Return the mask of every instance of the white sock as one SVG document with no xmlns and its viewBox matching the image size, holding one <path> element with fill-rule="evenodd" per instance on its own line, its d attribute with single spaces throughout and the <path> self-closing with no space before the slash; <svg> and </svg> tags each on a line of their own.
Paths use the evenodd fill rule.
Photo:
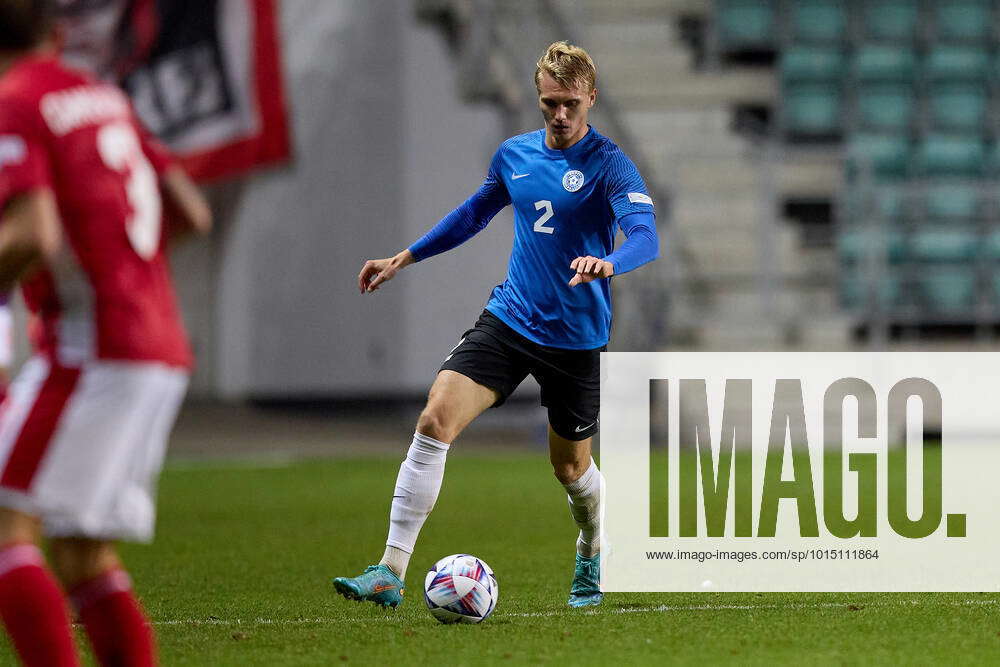
<svg viewBox="0 0 1000 667">
<path fill-rule="evenodd" d="M 600 498 L 604 479 L 595 463 L 591 458 L 590 466 L 579 479 L 569 484 L 564 485 L 568 495 L 568 499 L 571 512 L 580 532 L 577 542 L 577 552 L 586 557 L 591 557 L 600 552 Z"/>
<path fill-rule="evenodd" d="M 380 563 L 388 566 L 403 578 L 420 530 L 436 501 L 442 482 L 449 445 L 419 433 L 415 433 L 406 457 L 400 466 L 390 511 L 390 523 L 385 553 Z"/>
<path fill-rule="evenodd" d="M 398 575 L 402 579 L 404 579 L 411 553 L 395 547 L 386 545 L 382 559 L 379 564 L 386 565 Z"/>
</svg>

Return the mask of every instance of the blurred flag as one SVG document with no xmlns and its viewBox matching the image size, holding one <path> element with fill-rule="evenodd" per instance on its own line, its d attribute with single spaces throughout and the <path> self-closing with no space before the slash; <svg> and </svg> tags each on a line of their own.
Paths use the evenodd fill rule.
<svg viewBox="0 0 1000 667">
<path fill-rule="evenodd" d="M 276 0 L 60 0 L 65 37 L 64 56 L 70 63 L 92 70 L 104 79 L 116 81 L 129 93 L 143 122 L 179 156 L 192 175 L 200 181 L 218 180 L 258 167 L 283 162 L 291 157 L 280 59 Z"/>
</svg>

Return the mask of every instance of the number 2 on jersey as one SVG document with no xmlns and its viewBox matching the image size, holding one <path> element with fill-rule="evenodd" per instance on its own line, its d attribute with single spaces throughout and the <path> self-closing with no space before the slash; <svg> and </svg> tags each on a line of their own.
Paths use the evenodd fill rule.
<svg viewBox="0 0 1000 667">
<path fill-rule="evenodd" d="M 551 201 L 547 200 L 541 200 L 534 203 L 535 210 L 545 210 L 542 215 L 534 224 L 534 232 L 553 234 L 555 230 L 553 227 L 549 227 L 544 224 L 553 217 L 554 213 Z"/>
<path fill-rule="evenodd" d="M 129 123 L 119 122 L 106 125 L 99 130 L 97 138 L 98 151 L 102 160 L 107 167 L 126 176 L 126 195 L 133 212 L 126 221 L 127 236 L 133 248 L 140 257 L 147 260 L 152 258 L 159 248 L 162 207 L 159 191 L 157 174 L 143 152 L 139 139 L 134 128 Z"/>
</svg>

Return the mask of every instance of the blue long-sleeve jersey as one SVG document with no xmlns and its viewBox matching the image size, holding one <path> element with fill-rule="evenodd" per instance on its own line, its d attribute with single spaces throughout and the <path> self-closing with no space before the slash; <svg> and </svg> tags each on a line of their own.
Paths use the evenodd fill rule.
<svg viewBox="0 0 1000 667">
<path fill-rule="evenodd" d="M 575 272 L 568 266 L 577 257 L 590 255 L 612 262 L 617 276 L 656 258 L 658 251 L 653 202 L 633 162 L 609 139 L 590 127 L 586 136 L 566 150 L 550 149 L 545 143 L 545 129 L 509 138 L 497 149 L 482 187 L 408 249 L 418 261 L 455 247 L 485 227 L 498 211 L 510 204 L 514 205 L 515 235 L 506 280 L 493 289 L 486 308 L 520 334 L 541 345 L 566 349 L 596 349 L 606 344 L 610 335 L 611 313 L 610 281 L 603 279 L 569 288 L 568 283 Z M 615 252 L 613 246 L 617 226 L 625 232 L 628 240 Z"/>
</svg>

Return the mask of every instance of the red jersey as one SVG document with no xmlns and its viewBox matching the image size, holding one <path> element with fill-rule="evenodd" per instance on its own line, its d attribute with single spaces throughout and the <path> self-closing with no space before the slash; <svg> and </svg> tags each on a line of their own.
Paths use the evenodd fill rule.
<svg viewBox="0 0 1000 667">
<path fill-rule="evenodd" d="M 37 188 L 50 188 L 58 203 L 64 239 L 59 256 L 23 281 L 24 299 L 35 317 L 32 335 L 37 350 L 65 364 L 75 365 L 92 358 L 134 361 L 155 361 L 188 368 L 193 360 L 176 302 L 163 242 L 159 176 L 170 164 L 169 154 L 143 131 L 124 92 L 67 67 L 50 57 L 28 57 L 17 62 L 0 80 L 0 210 L 15 196 Z"/>
</svg>

